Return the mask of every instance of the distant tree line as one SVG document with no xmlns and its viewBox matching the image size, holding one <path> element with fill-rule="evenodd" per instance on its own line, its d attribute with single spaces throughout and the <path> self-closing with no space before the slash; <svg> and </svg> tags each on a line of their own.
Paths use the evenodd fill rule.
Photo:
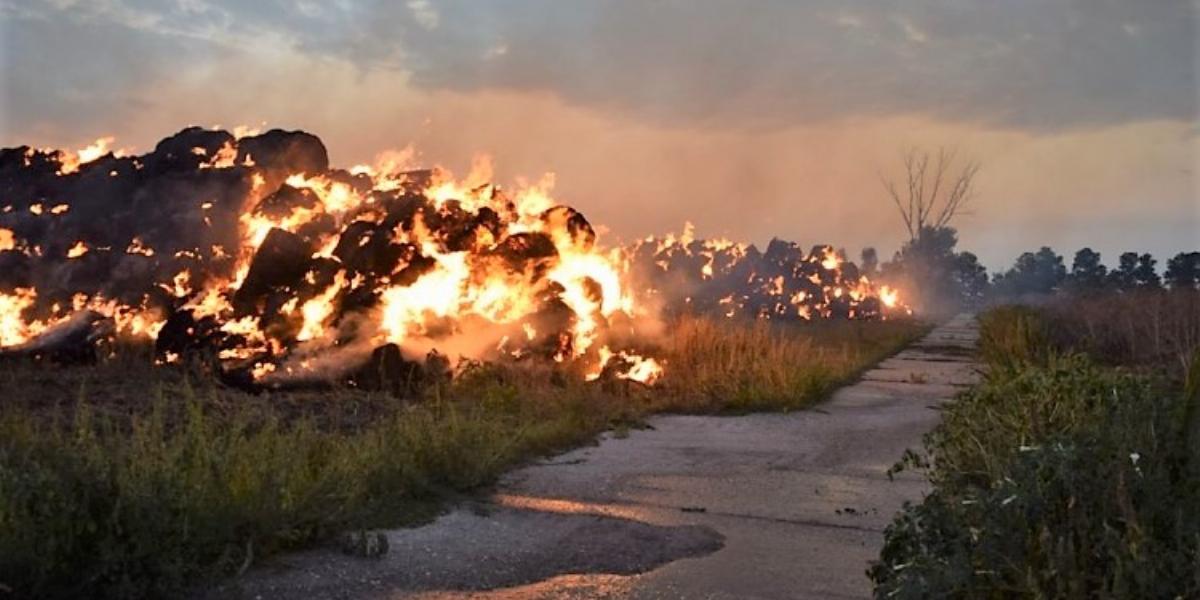
<svg viewBox="0 0 1200 600">
<path fill-rule="evenodd" d="M 1182 289 L 1191 290 L 1200 289 L 1200 251 L 1181 252 L 1166 261 L 1165 271 L 1159 272 L 1157 259 L 1148 253 L 1124 252 L 1113 269 L 1106 267 L 1099 252 L 1086 247 L 1076 252 L 1069 269 L 1063 256 L 1048 247 L 1021 254 L 1007 271 L 996 273 L 989 278 L 987 270 L 972 252 L 956 251 L 957 235 L 953 227 L 930 228 L 904 245 L 891 261 L 880 265 L 877 272 L 881 279 L 901 286 L 909 300 L 915 302 L 922 312 L 933 313 L 957 310 L 963 306 L 979 305 L 986 300 L 1066 293 L 1085 295 L 1142 290 Z M 871 266 L 870 273 L 875 274 L 876 254 L 874 249 L 868 248 L 863 251 L 863 261 Z"/>
<path fill-rule="evenodd" d="M 1036 252 L 1026 252 L 1019 257 L 1011 269 L 994 277 L 992 294 L 1000 296 L 1015 296 L 1033 294 L 1047 294 L 1059 291 L 1084 294 L 1111 291 L 1127 291 L 1141 289 L 1196 289 L 1200 284 L 1200 252 L 1181 252 L 1169 259 L 1161 276 L 1157 269 L 1158 261 L 1149 253 L 1126 252 L 1121 254 L 1116 267 L 1110 270 L 1102 262 L 1100 253 L 1086 247 L 1076 252 L 1069 271 L 1064 262 L 1064 258 L 1049 247 L 1043 247 Z"/>
</svg>

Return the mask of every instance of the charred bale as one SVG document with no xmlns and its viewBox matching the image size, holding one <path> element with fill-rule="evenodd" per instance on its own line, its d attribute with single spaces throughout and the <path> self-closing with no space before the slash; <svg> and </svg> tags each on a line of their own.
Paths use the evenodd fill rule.
<svg viewBox="0 0 1200 600">
<path fill-rule="evenodd" d="M 401 269 L 391 278 L 391 282 L 395 285 L 404 286 L 410 285 L 426 273 L 432 270 L 436 265 L 436 259 L 423 255 L 412 244 L 402 244 L 405 248 L 404 252 L 407 256 L 404 261 L 406 265 Z"/>
<path fill-rule="evenodd" d="M 234 367 L 216 368 L 216 374 L 217 380 L 223 385 L 241 391 L 252 394 L 258 394 L 264 391 L 264 387 L 257 382 L 253 374 L 253 370 L 252 365 L 241 365 Z"/>
<path fill-rule="evenodd" d="M 237 163 L 242 164 L 249 157 L 256 166 L 269 170 L 290 174 L 299 173 L 314 175 L 323 173 L 329 169 L 328 153 L 324 145 L 318 137 L 303 131 L 287 131 L 279 129 L 273 129 L 260 135 L 243 138 L 238 141 Z"/>
<path fill-rule="evenodd" d="M 321 293 L 336 282 L 338 272 L 343 270 L 344 265 L 337 260 L 325 257 L 312 258 L 307 273 L 298 287 L 302 295 L 306 297 Z"/>
<path fill-rule="evenodd" d="M 804 254 L 796 244 L 777 238 L 773 238 L 769 243 L 767 249 L 762 257 L 763 261 L 772 265 L 780 266 L 804 260 Z"/>
<path fill-rule="evenodd" d="M 39 154 L 30 147 L 25 145 L 17 147 L 7 148 L 0 149 L 0 175 L 8 174 L 13 171 L 17 171 L 28 167 L 31 158 Z"/>
<path fill-rule="evenodd" d="M 547 234 L 539 232 L 524 232 L 507 236 L 490 250 L 490 254 L 501 257 L 515 270 L 521 270 L 532 262 L 545 260 L 556 257 L 558 253 L 553 241 Z"/>
<path fill-rule="evenodd" d="M 430 207 L 429 203 L 425 197 L 419 193 L 413 192 L 391 197 L 385 197 L 381 203 L 386 213 L 386 217 L 382 225 L 390 230 L 398 229 L 411 230 L 415 221 L 417 213 L 426 213 Z"/>
<path fill-rule="evenodd" d="M 197 320 L 192 310 L 181 310 L 170 313 L 155 341 L 155 355 L 160 360 L 168 360 L 171 356 L 182 357 L 198 353 L 215 353 L 221 333 L 213 319 L 207 318 Z"/>
<path fill-rule="evenodd" d="M 295 188 L 285 183 L 274 192 L 261 200 L 253 211 L 272 219 L 280 219 L 288 216 L 298 209 L 316 209 L 320 204 L 320 199 L 315 192 L 306 188 Z"/>
<path fill-rule="evenodd" d="M 460 251 L 469 250 L 478 246 L 483 241 L 488 240 L 492 242 L 500 237 L 501 229 L 501 221 L 498 213 L 487 207 L 483 207 L 467 220 L 457 222 L 450 228 L 447 238 L 447 246 L 450 251 Z"/>
<path fill-rule="evenodd" d="M 392 243 L 392 231 L 385 226 L 367 221 L 359 221 L 349 224 L 342 233 L 333 253 L 347 269 L 353 272 L 382 276 L 392 273 L 401 262 L 411 255 L 414 248 L 410 246 Z"/>
<path fill-rule="evenodd" d="M 399 175 L 402 180 L 403 189 L 408 193 L 419 193 L 424 190 L 429 188 L 433 180 L 434 174 L 434 170 L 430 169 L 420 169 L 402 172 Z"/>
<path fill-rule="evenodd" d="M 550 230 L 565 229 L 570 235 L 576 247 L 585 250 L 590 250 L 594 245 L 596 238 L 596 233 L 585 217 L 578 211 L 570 207 L 560 205 L 546 210 L 540 215 L 540 219 L 547 224 Z"/>
<path fill-rule="evenodd" d="M 848 295 L 844 294 L 842 296 L 830 298 L 828 304 L 829 315 L 834 318 L 841 319 L 846 319 L 850 317 L 851 311 L 851 303 Z"/>
<path fill-rule="evenodd" d="M 856 312 L 855 317 L 865 319 L 878 319 L 882 314 L 882 304 L 878 298 L 874 297 L 869 297 L 862 300 L 856 308 Z"/>
<path fill-rule="evenodd" d="M 145 168 L 149 174 L 159 174 L 172 171 L 190 171 L 198 169 L 202 163 L 208 162 L 226 145 L 232 145 L 236 143 L 234 136 L 223 130 L 209 130 L 192 125 L 159 142 L 153 151 L 144 157 Z"/>
<path fill-rule="evenodd" d="M 422 217 L 425 223 L 430 230 L 447 234 L 448 238 L 453 237 L 461 232 L 469 231 L 473 228 L 475 214 L 464 209 L 460 201 L 456 200 L 449 200 L 432 210 L 422 210 Z"/>
<path fill-rule="evenodd" d="M 377 305 L 379 298 L 372 285 L 364 285 L 359 287 L 350 289 L 344 292 L 341 300 L 341 306 L 344 313 L 350 313 L 364 310 L 372 308 Z"/>
<path fill-rule="evenodd" d="M 96 344 L 114 331 L 114 326 L 112 320 L 97 312 L 87 310 L 78 312 L 66 321 L 53 326 L 25 344 L 0 352 L 0 356 L 11 358 L 18 357 L 27 357 L 39 360 L 47 360 L 56 364 L 95 364 L 97 360 Z"/>
<path fill-rule="evenodd" d="M 244 312 L 256 305 L 268 294 L 275 290 L 288 288 L 300 279 L 309 269 L 313 248 L 301 237 L 281 229 L 273 228 L 266 236 L 252 260 L 245 280 L 234 296 L 235 307 Z"/>
<path fill-rule="evenodd" d="M 345 169 L 335 168 L 331 168 L 324 173 L 323 177 L 329 181 L 336 184 L 343 184 L 351 188 L 357 193 L 365 195 L 373 192 L 374 182 L 371 176 L 366 173 L 361 173 L 355 174 Z"/>
<path fill-rule="evenodd" d="M 83 255 L 73 259 L 68 259 L 57 266 L 57 279 L 55 287 L 70 293 L 93 293 L 98 290 L 105 292 L 105 296 L 113 296 L 111 287 L 113 283 L 112 273 L 118 261 L 126 255 L 100 249 L 93 249 Z"/>
<path fill-rule="evenodd" d="M 347 383 L 357 388 L 372 391 L 384 391 L 396 396 L 407 396 L 418 390 L 424 378 L 423 369 L 419 363 L 405 360 L 398 345 L 389 343 L 376 348 L 365 363 L 347 378 Z"/>
<path fill-rule="evenodd" d="M 842 280 L 850 282 L 856 282 L 860 280 L 861 274 L 856 264 L 852 262 L 843 262 L 840 266 L 840 273 Z"/>
<path fill-rule="evenodd" d="M 297 228 L 296 234 L 304 239 L 314 246 L 319 246 L 321 241 L 327 236 L 338 234 L 337 225 L 337 219 L 332 215 L 325 213 L 319 213 Z"/>
<path fill-rule="evenodd" d="M 30 271 L 32 259 L 20 251 L 0 251 L 0 290 L 10 291 L 18 287 L 28 287 L 31 283 L 31 275 Z"/>
<path fill-rule="evenodd" d="M 114 255 L 112 259 L 113 265 L 110 271 L 109 279 L 105 285 L 106 297 L 117 300 L 129 305 L 136 305 L 140 303 L 142 298 L 157 291 L 162 292 L 161 288 L 154 287 L 146 290 L 147 283 L 155 280 L 161 272 L 161 265 L 159 260 L 139 254 L 126 254 L 122 253 Z M 163 279 L 168 279 L 164 272 Z"/>
<path fill-rule="evenodd" d="M 116 220 L 117 231 L 123 244 L 136 237 L 162 257 L 172 256 L 181 251 L 209 253 L 214 245 L 234 254 L 240 242 L 239 221 L 245 199 L 253 190 L 253 178 L 246 171 L 239 169 L 205 169 L 191 172 L 174 172 L 137 183 L 131 192 L 129 205 L 115 215 L 101 220 Z M 119 203 L 109 203 L 108 211 L 113 211 Z"/>
</svg>

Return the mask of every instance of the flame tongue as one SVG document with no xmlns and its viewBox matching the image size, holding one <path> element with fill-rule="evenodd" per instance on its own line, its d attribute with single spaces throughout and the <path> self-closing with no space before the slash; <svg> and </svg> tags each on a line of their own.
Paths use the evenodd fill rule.
<svg viewBox="0 0 1200 600">
<path fill-rule="evenodd" d="M 40 321 L 27 321 L 22 316 L 24 312 L 33 306 L 36 299 L 36 293 L 33 289 L 17 288 L 13 294 L 0 293 L 0 347 L 21 345 L 26 342 L 34 335 L 45 329 L 45 324 Z"/>
</svg>

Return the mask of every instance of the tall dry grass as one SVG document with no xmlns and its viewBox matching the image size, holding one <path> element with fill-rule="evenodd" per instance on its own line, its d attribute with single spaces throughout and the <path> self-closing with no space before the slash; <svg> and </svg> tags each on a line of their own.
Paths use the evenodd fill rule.
<svg viewBox="0 0 1200 600">
<path fill-rule="evenodd" d="M 1200 349 L 1200 290 L 1170 290 L 1160 289 L 1108 293 L 1088 296 L 1062 296 L 1044 306 L 1050 336 L 1060 346 L 1082 349 L 1098 359 L 1109 363 L 1136 366 L 1156 366 L 1167 369 L 1177 376 L 1185 372 Z"/>
<path fill-rule="evenodd" d="M 924 328 L 910 321 L 803 323 L 777 323 L 761 320 L 749 324 L 683 316 L 671 325 L 665 349 L 669 373 L 662 383 L 660 409 L 696 412 L 774 410 L 792 410 L 810 405 L 822 399 L 829 391 L 857 375 L 861 370 L 915 338 Z"/>
</svg>

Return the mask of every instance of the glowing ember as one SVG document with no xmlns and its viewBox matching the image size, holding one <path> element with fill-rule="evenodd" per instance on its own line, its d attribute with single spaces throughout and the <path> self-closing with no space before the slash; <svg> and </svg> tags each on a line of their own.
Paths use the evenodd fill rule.
<svg viewBox="0 0 1200 600">
<path fill-rule="evenodd" d="M 627 372 L 618 374 L 619 377 L 632 380 L 651 385 L 657 381 L 657 379 L 663 375 L 664 369 L 661 363 L 655 359 L 651 358 L 643 357 L 630 353 L 622 352 L 621 357 L 630 362 L 631 366 Z"/>
<path fill-rule="evenodd" d="M 134 237 L 126 249 L 126 254 L 137 254 L 149 257 L 154 256 L 154 249 L 144 245 L 140 238 Z"/>
<path fill-rule="evenodd" d="M 77 241 L 67 252 L 67 258 L 73 259 L 84 255 L 88 253 L 89 249 L 83 241 Z"/>
<path fill-rule="evenodd" d="M 596 369 L 586 375 L 586 379 L 591 380 L 599 379 L 606 368 L 615 363 L 621 363 L 623 367 L 615 373 L 618 378 L 634 381 L 648 385 L 653 385 L 664 373 L 664 368 L 662 363 L 656 359 L 645 357 L 629 351 L 613 352 L 606 346 L 599 349 L 599 363 Z"/>
</svg>

